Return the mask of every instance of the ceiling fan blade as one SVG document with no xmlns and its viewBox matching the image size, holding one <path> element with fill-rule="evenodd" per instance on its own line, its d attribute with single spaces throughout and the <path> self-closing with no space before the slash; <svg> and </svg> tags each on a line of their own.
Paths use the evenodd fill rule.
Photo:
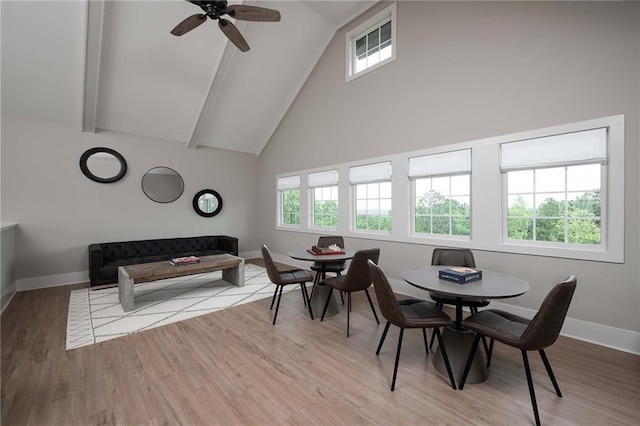
<svg viewBox="0 0 640 426">
<path fill-rule="evenodd" d="M 221 18 L 218 21 L 219 27 L 222 31 L 228 38 L 236 47 L 243 52 L 250 50 L 250 48 L 246 41 L 235 25 L 229 21 Z"/>
<path fill-rule="evenodd" d="M 192 30 L 205 22 L 208 17 L 204 14 L 195 14 L 185 19 L 176 26 L 170 33 L 176 36 L 180 36 Z"/>
<path fill-rule="evenodd" d="M 280 12 L 276 10 L 254 6 L 244 5 L 234 5 L 227 7 L 226 12 L 232 17 L 239 20 L 252 21 L 275 22 L 280 21 L 281 17 Z"/>
</svg>

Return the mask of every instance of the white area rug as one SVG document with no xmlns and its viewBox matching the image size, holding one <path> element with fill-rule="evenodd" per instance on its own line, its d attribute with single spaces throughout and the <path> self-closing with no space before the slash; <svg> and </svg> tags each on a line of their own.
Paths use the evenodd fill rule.
<svg viewBox="0 0 640 426">
<path fill-rule="evenodd" d="M 273 296 L 275 288 L 270 281 L 264 268 L 251 264 L 245 264 L 245 286 L 237 287 L 223 280 L 221 271 L 138 284 L 134 285 L 135 309 L 127 313 L 123 311 L 118 299 L 118 287 L 96 290 L 85 289 L 73 290 L 70 297 L 67 328 L 66 350 L 70 350 L 131 334 L 245 303 Z M 299 288 L 299 286 L 290 286 L 284 288 L 283 292 Z"/>
</svg>

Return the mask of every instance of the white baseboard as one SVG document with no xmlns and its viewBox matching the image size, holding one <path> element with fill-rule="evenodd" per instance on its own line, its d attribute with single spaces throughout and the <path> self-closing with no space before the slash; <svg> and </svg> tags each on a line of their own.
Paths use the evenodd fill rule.
<svg viewBox="0 0 640 426">
<path fill-rule="evenodd" d="M 54 287 L 89 282 L 89 276 L 88 271 L 82 271 L 80 272 L 76 272 L 61 274 L 36 277 L 20 279 L 16 279 L 16 291 L 26 291 L 38 289 Z"/>
<path fill-rule="evenodd" d="M 3 305 L 0 311 L 0 314 L 4 312 L 5 308 L 8 306 L 14 297 L 16 293 L 16 291 L 15 291 L 13 292 L 12 292 L 10 297 L 8 299 Z"/>
<path fill-rule="evenodd" d="M 608 326 L 567 317 L 564 323 L 561 331 L 561 335 L 631 353 L 640 354 L 640 333 L 633 331 Z M 420 298 L 426 298 L 426 292 L 410 285 L 403 281 L 389 279 L 390 283 L 397 293 Z M 524 308 L 496 301 L 492 301 L 490 307 L 503 310 L 527 318 L 533 318 L 537 311 L 532 309 Z"/>
</svg>

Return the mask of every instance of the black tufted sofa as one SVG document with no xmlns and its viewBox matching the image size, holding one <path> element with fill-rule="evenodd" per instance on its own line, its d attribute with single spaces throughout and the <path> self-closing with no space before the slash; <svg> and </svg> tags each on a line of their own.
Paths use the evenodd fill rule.
<svg viewBox="0 0 640 426">
<path fill-rule="evenodd" d="M 95 286 L 118 283 L 118 267 L 128 265 L 161 261 L 184 256 L 204 256 L 227 253 L 238 256 L 238 238 L 226 236 L 200 236 L 196 237 L 144 240 L 136 241 L 101 243 L 89 245 L 89 273 L 91 286 Z"/>
</svg>

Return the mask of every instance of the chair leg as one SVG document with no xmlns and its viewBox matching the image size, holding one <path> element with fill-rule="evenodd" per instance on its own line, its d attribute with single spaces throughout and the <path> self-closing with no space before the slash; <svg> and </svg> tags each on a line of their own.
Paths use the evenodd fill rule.
<svg viewBox="0 0 640 426">
<path fill-rule="evenodd" d="M 377 324 L 380 324 L 376 311 L 372 302 L 372 300 L 368 292 L 368 289 L 364 289 L 366 295 L 373 313 Z"/>
<path fill-rule="evenodd" d="M 320 282 L 321 274 L 320 272 L 316 272 L 316 274 L 314 278 L 313 284 L 310 296 L 310 298 L 313 297 L 314 292 L 317 284 Z"/>
<path fill-rule="evenodd" d="M 276 296 L 278 292 L 279 286 L 276 285 L 273 297 L 272 298 L 271 306 L 270 307 L 270 311 L 273 307 L 274 303 L 276 299 Z"/>
<path fill-rule="evenodd" d="M 404 328 L 400 328 L 400 332 L 399 336 L 395 362 L 393 375 L 391 387 L 391 391 L 394 391 L 395 387 L 396 380 L 400 354 L 401 351 Z"/>
<path fill-rule="evenodd" d="M 546 355 L 543 349 L 540 349 L 539 352 L 548 374 L 551 380 L 555 390 L 558 397 L 562 397 L 562 395 L 554 374 L 551 367 Z"/>
<path fill-rule="evenodd" d="M 303 297 L 304 301 L 305 299 L 305 306 L 307 306 L 310 314 L 311 319 L 313 320 L 314 318 L 311 305 L 306 286 L 306 283 L 300 283 L 302 289 Z"/>
<path fill-rule="evenodd" d="M 340 291 L 341 302 L 344 307 L 344 298 L 343 293 L 344 292 Z"/>
<path fill-rule="evenodd" d="M 460 382 L 458 388 L 462 390 L 466 381 L 472 363 L 479 344 L 480 339 L 480 335 L 476 333 L 471 348 Z"/>
<path fill-rule="evenodd" d="M 488 368 L 490 367 L 493 349 L 494 343 L 494 339 L 491 339 L 490 341 L 489 348 L 487 352 L 487 360 L 486 367 Z"/>
<path fill-rule="evenodd" d="M 533 408 L 536 426 L 540 426 L 540 420 L 537 405 L 533 383 L 527 354 L 525 350 L 522 350 L 523 363 L 524 363 L 531 400 Z"/>
<path fill-rule="evenodd" d="M 273 323 L 271 324 L 275 325 L 279 307 L 281 298 L 282 292 L 284 286 L 278 286 L 279 288 L 279 292 L 276 306 L 276 310 L 274 316 Z"/>
<path fill-rule="evenodd" d="M 423 337 L 425 345 L 426 354 L 429 355 L 429 348 L 428 341 L 427 337 L 426 330 L 425 328 L 422 329 L 423 335 Z"/>
<path fill-rule="evenodd" d="M 391 322 L 387 321 L 382 335 L 377 349 L 376 351 L 376 355 L 379 355 L 381 349 L 385 339 L 388 331 L 390 327 L 390 323 Z"/>
<path fill-rule="evenodd" d="M 333 287 L 330 287 L 330 288 L 327 299 L 326 300 L 322 315 L 321 320 L 322 321 L 323 321 L 332 295 Z"/>
<path fill-rule="evenodd" d="M 432 332 L 431 340 L 430 343 L 429 348 L 432 349 L 433 349 L 433 345 L 435 340 L 435 332 L 436 331 Z"/>
<path fill-rule="evenodd" d="M 304 304 L 306 307 L 307 303 L 307 298 L 306 298 L 304 293 L 305 293 L 303 289 L 304 289 L 305 285 L 304 283 L 300 283 L 301 287 L 301 292 L 303 299 Z"/>
<path fill-rule="evenodd" d="M 347 301 L 348 305 L 347 314 L 347 337 L 349 337 L 350 325 L 350 314 L 352 305 L 352 301 L 351 297 L 352 293 L 348 291 L 347 296 Z"/>
<path fill-rule="evenodd" d="M 442 352 L 443 359 L 448 373 L 451 385 L 454 390 L 457 390 L 456 386 L 449 360 L 447 355 L 445 346 L 440 332 L 437 327 L 434 332 L 437 336 L 440 349 Z"/>
</svg>

